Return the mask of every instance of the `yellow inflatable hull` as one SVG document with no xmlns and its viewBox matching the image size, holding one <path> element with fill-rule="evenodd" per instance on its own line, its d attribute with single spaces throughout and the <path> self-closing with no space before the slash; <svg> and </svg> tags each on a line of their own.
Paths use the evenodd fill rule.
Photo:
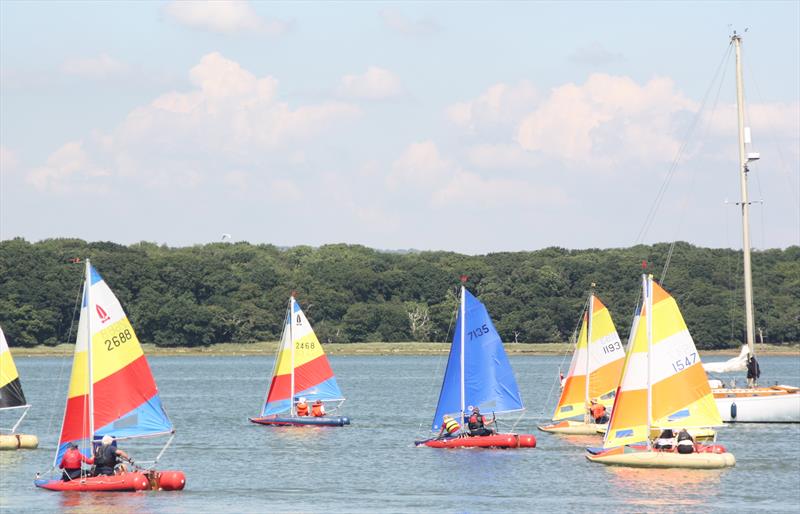
<svg viewBox="0 0 800 514">
<path fill-rule="evenodd" d="M 692 428 L 687 430 L 695 441 L 710 441 L 714 439 L 716 435 L 716 431 L 711 428 Z M 658 428 L 652 428 L 650 434 L 651 441 L 657 439 L 663 430 Z M 607 429 L 607 424 L 605 425 L 597 425 L 597 432 L 602 435 L 604 435 Z M 677 434 L 678 430 L 673 430 Z"/>
<path fill-rule="evenodd" d="M 0 450 L 34 449 L 38 447 L 38 439 L 36 435 L 20 434 L 4 434 L 0 436 Z"/>
<path fill-rule="evenodd" d="M 572 435 L 598 435 L 600 427 L 605 428 L 605 424 L 600 425 L 596 424 L 588 424 L 581 422 L 567 420 L 550 425 L 538 426 L 538 429 L 545 432 Z"/>
<path fill-rule="evenodd" d="M 702 453 L 682 454 L 670 452 L 648 451 L 635 451 L 637 452 L 623 453 L 605 452 L 595 455 L 588 453 L 586 456 L 588 460 L 607 465 L 648 468 L 678 468 L 701 469 L 717 469 L 735 466 L 735 456 L 730 453 Z"/>
</svg>

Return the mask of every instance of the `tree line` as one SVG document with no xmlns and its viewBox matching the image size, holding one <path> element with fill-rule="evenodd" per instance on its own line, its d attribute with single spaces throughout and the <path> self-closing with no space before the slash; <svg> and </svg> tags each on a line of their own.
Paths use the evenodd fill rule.
<svg viewBox="0 0 800 514">
<path fill-rule="evenodd" d="M 460 275 L 467 275 L 466 286 L 484 302 L 504 342 L 565 342 L 573 335 L 591 286 L 609 308 L 621 337 L 626 339 L 639 293 L 642 262 L 660 280 L 670 244 L 640 245 L 629 248 L 572 250 L 558 248 L 471 256 L 442 251 L 389 252 L 345 244 L 283 248 L 245 243 L 219 243 L 177 248 L 145 242 L 126 246 L 109 242 L 87 242 L 77 239 L 51 239 L 33 243 L 18 238 L 0 242 L 0 324 L 12 346 L 54 345 L 74 341 L 77 324 L 76 309 L 83 278 L 83 266 L 71 261 L 89 258 L 122 303 L 141 341 L 164 346 L 200 346 L 223 342 L 249 342 L 279 339 L 290 293 L 294 292 L 321 341 L 342 343 L 416 341 L 449 341 L 455 319 Z M 663 286 L 675 297 L 698 347 L 706 349 L 738 346 L 743 341 L 744 317 L 740 250 L 702 248 L 679 242 L 673 248 Z M 756 322 L 765 342 L 776 344 L 800 342 L 800 246 L 753 252 Z"/>
</svg>

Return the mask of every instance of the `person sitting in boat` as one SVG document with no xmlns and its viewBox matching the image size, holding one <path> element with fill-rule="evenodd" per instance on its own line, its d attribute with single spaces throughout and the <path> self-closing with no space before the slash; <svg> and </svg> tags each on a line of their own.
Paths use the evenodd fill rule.
<svg viewBox="0 0 800 514">
<path fill-rule="evenodd" d="M 479 408 L 477 406 L 472 408 L 472 412 L 468 420 L 468 424 L 469 434 L 472 436 L 487 436 L 491 435 L 495 432 L 486 426 L 495 422 L 493 420 L 486 422 L 485 416 L 481 415 Z"/>
<path fill-rule="evenodd" d="M 672 429 L 664 429 L 659 436 L 655 441 L 653 447 L 659 450 L 665 450 L 670 451 L 675 449 L 676 442 L 675 435 Z"/>
<path fill-rule="evenodd" d="M 296 415 L 302 417 L 309 416 L 309 408 L 305 397 L 301 397 L 296 404 Z"/>
<path fill-rule="evenodd" d="M 690 454 L 694 452 L 694 441 L 692 437 L 684 427 L 677 435 L 677 449 L 678 453 L 683 454 Z"/>
<path fill-rule="evenodd" d="M 63 473 L 62 477 L 63 481 L 68 481 L 80 478 L 83 472 L 82 467 L 82 463 L 93 464 L 95 459 L 83 455 L 74 443 L 69 443 L 67 449 L 62 458 L 59 467 L 63 469 Z"/>
<path fill-rule="evenodd" d="M 104 435 L 100 444 L 95 450 L 94 458 L 95 470 L 95 476 L 106 475 L 114 475 L 117 464 L 119 464 L 119 458 L 125 459 L 133 465 L 133 459 L 130 458 L 126 452 L 117 448 L 115 443 L 115 439 L 110 435 Z M 125 471 L 124 464 L 122 470 Z"/>
<path fill-rule="evenodd" d="M 460 435 L 461 426 L 459 424 L 452 416 L 448 415 L 444 415 L 442 425 L 439 433 L 436 439 L 443 439 L 459 437 Z"/>
<path fill-rule="evenodd" d="M 311 414 L 315 417 L 321 417 L 325 416 L 325 410 L 323 402 L 318 398 L 312 405 Z"/>
<path fill-rule="evenodd" d="M 597 401 L 597 399 L 593 399 L 590 401 L 589 412 L 591 417 L 595 424 L 604 424 L 609 421 L 609 417 L 607 414 L 605 406 Z"/>
</svg>

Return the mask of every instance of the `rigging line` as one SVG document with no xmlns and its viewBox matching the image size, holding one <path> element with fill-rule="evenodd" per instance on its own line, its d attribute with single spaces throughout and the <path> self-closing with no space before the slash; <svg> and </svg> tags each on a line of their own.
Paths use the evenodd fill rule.
<svg viewBox="0 0 800 514">
<path fill-rule="evenodd" d="M 686 132 L 682 143 L 665 177 L 656 194 L 656 198 L 651 206 L 635 239 L 636 243 L 642 242 L 647 232 L 654 221 L 659 207 L 667 191 L 669 184 L 674 176 L 679 161 L 688 146 L 689 137 L 693 132 L 702 114 L 709 96 L 718 77 L 725 64 L 729 60 L 732 53 L 732 45 L 729 44 L 714 74 L 711 82 L 704 95 L 699 108 Z"/>
</svg>

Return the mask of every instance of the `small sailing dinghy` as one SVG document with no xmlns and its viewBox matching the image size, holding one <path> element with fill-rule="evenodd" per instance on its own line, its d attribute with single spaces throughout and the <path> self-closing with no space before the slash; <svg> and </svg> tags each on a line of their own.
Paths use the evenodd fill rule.
<svg viewBox="0 0 800 514">
<path fill-rule="evenodd" d="M 334 412 L 345 401 L 324 351 L 308 320 L 293 295 L 290 299 L 282 336 L 261 416 L 249 418 L 251 422 L 269 426 L 342 426 L 350 424 L 350 418 L 343 416 L 332 416 L 322 410 L 323 415 L 315 415 L 310 402 L 317 402 L 330 405 L 335 404 Z M 296 407 L 303 399 L 306 406 L 306 415 Z"/>
<path fill-rule="evenodd" d="M 524 408 L 515 378 L 500 338 L 484 305 L 462 285 L 460 307 L 443 382 L 431 429 L 435 432 L 441 430 L 444 415 L 450 415 L 466 426 L 465 416 L 469 416 L 468 406 L 478 407 L 482 413 L 496 414 L 522 411 Z M 468 436 L 464 432 L 456 437 L 437 437 L 415 442 L 416 445 L 437 448 L 487 447 L 494 448 L 532 448 L 536 446 L 536 438 L 531 434 L 499 433 L 483 436 Z"/>
<path fill-rule="evenodd" d="M 594 398 L 610 412 L 613 405 L 617 386 L 624 362 L 625 352 L 609 312 L 605 305 L 592 292 L 585 310 L 576 346 L 560 398 L 552 419 L 556 423 L 538 427 L 541 431 L 573 435 L 597 435 L 599 428 L 605 427 L 605 423 L 596 424 L 589 414 L 587 408 Z M 571 419 L 580 416 L 581 420 Z"/>
<path fill-rule="evenodd" d="M 2 329 L 0 327 L 0 411 L 11 414 L 16 420 L 11 427 L 0 427 L 0 450 L 33 449 L 38 446 L 38 438 L 34 435 L 16 433 L 17 429 L 31 406 L 27 404 L 21 385 L 19 376 Z M 16 412 L 20 412 L 19 417 L 16 416 Z"/>
<path fill-rule="evenodd" d="M 675 300 L 648 275 L 642 277 L 642 305 L 632 327 L 631 344 L 625 361 L 615 402 L 602 448 L 588 448 L 586 458 L 593 462 L 633 467 L 667 467 L 712 469 L 735 466 L 735 457 L 720 445 L 694 443 L 694 453 L 681 454 L 674 451 L 654 449 L 650 439 L 651 429 L 655 427 L 676 430 L 719 426 L 723 424 L 694 343 Z"/>
<path fill-rule="evenodd" d="M 106 283 L 87 259 L 82 303 L 67 401 L 61 432 L 52 469 L 59 476 L 48 479 L 40 479 L 38 474 L 34 484 L 40 488 L 56 491 L 104 491 L 181 490 L 185 485 L 185 474 L 180 471 L 157 471 L 154 467 L 173 439 L 175 431 L 162 405 L 157 387 L 137 337 L 119 301 Z M 62 457 L 72 443 L 85 455 L 90 458 L 100 441 L 106 434 L 120 441 L 147 437 L 170 436 L 155 459 L 147 468 L 131 465 L 131 471 L 122 471 L 110 476 L 92 476 L 88 470 L 79 477 L 71 480 L 63 480 L 58 470 Z"/>
</svg>

